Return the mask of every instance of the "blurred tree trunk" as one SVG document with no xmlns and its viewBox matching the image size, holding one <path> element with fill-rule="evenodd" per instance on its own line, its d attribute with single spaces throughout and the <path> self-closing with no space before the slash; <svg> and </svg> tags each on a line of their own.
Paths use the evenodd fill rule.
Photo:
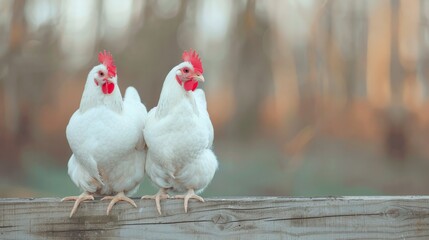
<svg viewBox="0 0 429 240">
<path fill-rule="evenodd" d="M 27 27 L 24 15 L 25 0 L 17 0 L 13 2 L 11 23 L 9 35 L 9 46 L 7 51 L 0 60 L 0 66 L 5 66 L 7 73 L 4 80 L 5 112 L 5 132 L 0 135 L 0 161 L 1 166 L 0 171 L 2 174 L 13 175 L 20 166 L 20 142 L 27 128 L 20 128 L 21 117 L 20 108 L 20 101 L 18 89 L 18 77 L 17 73 L 19 70 L 15 64 L 17 56 L 21 54 L 23 44 L 26 34 L 26 29 Z"/>
<path fill-rule="evenodd" d="M 255 15 L 255 0 L 249 0 L 243 13 L 238 19 L 236 36 L 245 39 L 239 51 L 241 55 L 237 67 L 238 71 L 235 72 L 236 76 L 234 84 L 234 89 L 237 102 L 234 122 L 233 123 L 233 133 L 240 138 L 246 138 L 253 135 L 259 131 L 255 126 L 259 126 L 259 114 L 258 110 L 262 101 L 266 95 L 268 88 L 272 86 L 267 80 L 272 79 L 269 62 L 263 48 L 263 41 L 269 41 L 269 39 L 264 39 L 265 34 L 268 27 L 266 23 L 260 21 Z"/>
<path fill-rule="evenodd" d="M 426 39 L 429 32 L 429 16 L 428 18 L 429 10 L 429 1 L 420 0 L 419 17 L 418 40 L 418 50 L 417 73 L 417 77 L 420 83 L 422 94 L 423 99 L 427 99 L 429 95 L 429 91 L 428 90 L 429 84 L 427 81 L 427 76 L 429 76 L 429 60 L 429 46 Z"/>
<path fill-rule="evenodd" d="M 429 84 L 424 76 L 429 76 L 429 68 L 426 66 L 429 66 L 429 49 L 428 45 L 425 40 L 425 36 L 429 31 L 429 17 L 426 16 L 429 12 L 429 2 L 424 0 L 420 0 L 419 16 L 418 37 L 418 50 L 417 71 L 416 69 L 417 74 L 417 78 L 419 82 L 421 87 L 422 95 L 423 99 L 427 99 L 429 95 L 428 90 L 428 86 Z"/>
<path fill-rule="evenodd" d="M 403 101 L 403 93 L 402 91 L 404 86 L 405 70 L 401 64 L 400 45 L 400 40 L 401 38 L 399 28 L 403 20 L 400 17 L 400 10 L 406 6 L 400 4 L 400 0 L 391 0 L 392 7 L 391 10 L 391 37 L 392 41 L 391 44 L 390 71 L 392 98 L 391 105 L 386 109 L 385 124 L 386 133 L 385 138 L 385 146 L 388 155 L 394 159 L 404 160 L 408 152 L 409 138 L 408 124 L 409 122 L 409 112 L 404 108 Z"/>
<path fill-rule="evenodd" d="M 391 0 L 391 12 L 392 10 L 391 17 L 391 37 L 392 41 L 390 46 L 391 50 L 390 63 L 390 76 L 391 80 L 392 102 L 393 105 L 401 105 L 402 94 L 401 90 L 403 86 L 403 82 L 405 74 L 404 69 L 400 61 L 401 57 L 399 53 L 399 31 L 400 19 L 399 14 L 401 6 L 399 0 Z"/>
<path fill-rule="evenodd" d="M 352 11 L 353 12 L 352 19 L 352 25 L 351 29 L 355 29 L 352 32 L 352 50 L 349 59 L 352 59 L 351 62 L 352 69 L 348 69 L 348 73 L 347 76 L 351 75 L 355 76 L 353 81 L 348 81 L 350 84 L 348 86 L 350 98 L 347 102 L 355 102 L 363 96 L 365 96 L 366 76 L 366 59 L 368 47 L 367 48 L 368 32 L 368 6 L 366 1 L 353 1 L 354 5 Z"/>
<path fill-rule="evenodd" d="M 391 4 L 389 0 L 383 0 L 381 1 L 371 2 L 371 10 L 369 15 L 368 26 L 367 61 L 366 62 L 366 81 L 367 93 L 369 101 L 375 108 L 383 108 L 390 104 L 391 98 L 390 64 L 391 52 L 391 38 L 385 36 L 391 36 Z"/>
<path fill-rule="evenodd" d="M 401 0 L 400 5 L 399 18 L 398 41 L 399 61 L 403 69 L 404 75 L 402 80 L 401 93 L 402 101 L 405 108 L 414 113 L 421 107 L 423 97 L 422 90 L 423 87 L 418 78 L 417 66 L 419 58 L 419 34 L 420 10 L 421 6 L 419 1 L 407 1 Z"/>
</svg>

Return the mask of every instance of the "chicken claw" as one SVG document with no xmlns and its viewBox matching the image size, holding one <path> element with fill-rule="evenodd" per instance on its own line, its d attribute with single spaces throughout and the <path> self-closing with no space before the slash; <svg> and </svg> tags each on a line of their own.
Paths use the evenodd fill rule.
<svg viewBox="0 0 429 240">
<path fill-rule="evenodd" d="M 142 199 L 150 199 L 155 200 L 156 206 L 157 212 L 158 210 L 159 215 L 161 215 L 161 211 L 160 200 L 166 199 L 170 197 L 169 196 L 167 193 L 165 188 L 160 188 L 160 189 L 157 194 L 153 195 L 148 195 L 142 196 L 141 200 Z"/>
<path fill-rule="evenodd" d="M 189 189 L 186 195 L 177 195 L 173 197 L 176 199 L 184 199 L 184 205 L 185 213 L 187 213 L 188 206 L 188 202 L 190 198 L 195 199 L 201 202 L 204 202 L 204 199 L 201 197 L 195 194 L 194 190 L 193 189 Z"/>
<path fill-rule="evenodd" d="M 111 201 L 108 206 L 106 214 L 109 215 L 110 212 L 112 208 L 115 204 L 116 203 L 120 201 L 125 201 L 129 203 L 135 207 L 136 209 L 137 207 L 137 206 L 135 202 L 131 199 L 129 197 L 125 196 L 124 192 L 120 192 L 114 196 L 106 196 L 101 199 L 101 201 L 106 200 L 111 200 Z"/>
<path fill-rule="evenodd" d="M 81 195 L 77 196 L 72 196 L 66 197 L 61 200 L 61 202 L 68 201 L 75 201 L 74 205 L 72 209 L 69 217 L 71 218 L 77 210 L 77 209 L 81 202 L 85 201 L 86 200 L 94 200 L 94 199 L 93 195 L 87 192 L 83 192 Z"/>
</svg>

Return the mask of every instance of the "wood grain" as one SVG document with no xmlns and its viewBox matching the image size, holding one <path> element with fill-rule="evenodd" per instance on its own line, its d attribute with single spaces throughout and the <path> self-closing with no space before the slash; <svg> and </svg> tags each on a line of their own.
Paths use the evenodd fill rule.
<svg viewBox="0 0 429 240">
<path fill-rule="evenodd" d="M 206 203 L 191 202 L 189 212 L 184 214 L 183 201 L 170 199 L 162 202 L 163 215 L 158 217 L 154 202 L 150 200 L 135 200 L 139 208 L 132 208 L 128 203 L 119 203 L 113 209 L 110 216 L 105 215 L 108 202 L 95 201 L 82 203 L 74 217 L 67 218 L 72 207 L 72 202 L 61 203 L 59 199 L 0 199 L 0 239 L 115 239 L 119 238 L 138 239 L 332 239 L 429 239 L 429 196 L 381 196 L 379 197 L 339 197 L 317 198 L 253 197 L 245 198 L 207 199 Z"/>
</svg>

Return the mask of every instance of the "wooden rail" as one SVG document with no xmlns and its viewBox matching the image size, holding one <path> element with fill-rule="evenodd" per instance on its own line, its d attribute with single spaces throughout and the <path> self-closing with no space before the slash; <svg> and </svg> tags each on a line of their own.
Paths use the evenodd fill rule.
<svg viewBox="0 0 429 240">
<path fill-rule="evenodd" d="M 96 201 L 83 203 L 71 220 L 68 216 L 72 206 L 71 202 L 61 203 L 59 199 L 0 199 L 0 239 L 114 239 L 118 238 L 131 239 L 291 239 L 429 239 L 429 196 L 381 196 L 379 197 L 344 197 L 310 198 L 260 197 L 217 199 L 207 199 L 206 203 L 190 202 L 189 213 L 184 213 L 183 201 L 170 199 L 162 202 L 163 215 L 158 217 L 154 202 L 149 200 L 135 200 L 139 208 L 132 208 L 128 203 L 118 203 L 113 209 L 110 216 L 105 216 L 107 202 Z"/>
</svg>

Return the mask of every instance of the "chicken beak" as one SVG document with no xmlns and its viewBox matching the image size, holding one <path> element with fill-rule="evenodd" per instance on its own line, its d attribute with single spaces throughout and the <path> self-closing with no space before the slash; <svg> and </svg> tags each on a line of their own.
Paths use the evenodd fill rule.
<svg viewBox="0 0 429 240">
<path fill-rule="evenodd" d="M 94 80 L 97 86 L 103 85 L 105 83 L 110 81 L 106 78 L 104 78 L 99 80 L 95 79 Z"/>
<path fill-rule="evenodd" d="M 199 74 L 197 75 L 195 75 L 194 78 L 196 80 L 202 82 L 206 81 L 205 80 L 203 76 L 204 75 Z"/>
<path fill-rule="evenodd" d="M 102 84 L 107 83 L 114 83 L 112 79 L 113 78 L 105 78 L 102 80 Z"/>
</svg>

